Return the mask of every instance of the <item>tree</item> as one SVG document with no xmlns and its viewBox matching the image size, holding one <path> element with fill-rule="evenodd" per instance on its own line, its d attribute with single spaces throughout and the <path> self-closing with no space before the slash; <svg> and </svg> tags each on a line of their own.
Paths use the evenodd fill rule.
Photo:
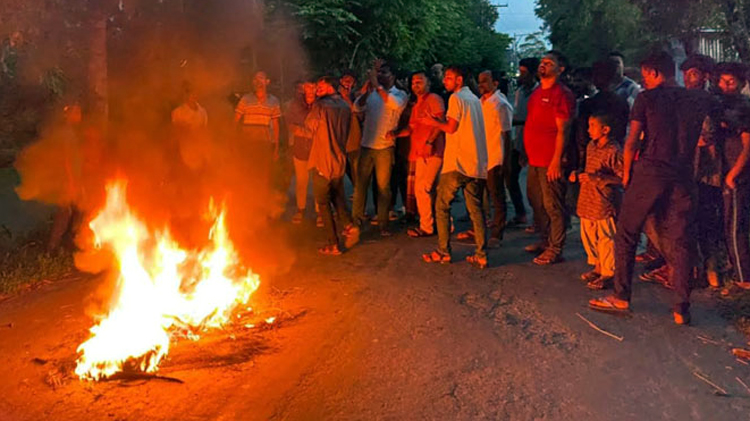
<svg viewBox="0 0 750 421">
<path fill-rule="evenodd" d="M 526 35 L 517 47 L 517 51 L 519 58 L 532 57 L 542 57 L 548 49 L 543 37 L 543 32 L 534 32 Z"/>
</svg>

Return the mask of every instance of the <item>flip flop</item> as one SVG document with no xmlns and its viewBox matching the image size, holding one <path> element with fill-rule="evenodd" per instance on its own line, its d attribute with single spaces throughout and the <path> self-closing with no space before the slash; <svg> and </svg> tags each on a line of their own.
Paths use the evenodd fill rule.
<svg viewBox="0 0 750 421">
<path fill-rule="evenodd" d="M 486 257 L 480 257 L 476 255 L 471 255 L 466 257 L 466 261 L 472 265 L 479 268 L 480 269 L 484 269 L 486 268 L 488 263 Z"/>
<path fill-rule="evenodd" d="M 433 233 L 429 233 L 425 231 L 420 228 L 410 228 L 407 232 L 408 236 L 414 238 L 429 237 L 434 236 L 434 231 Z"/>
<path fill-rule="evenodd" d="M 456 238 L 459 240 L 473 240 L 474 238 L 474 234 L 473 230 L 468 230 L 457 234 Z"/>
<path fill-rule="evenodd" d="M 613 314 L 630 314 L 629 302 L 626 307 L 617 307 L 617 306 L 614 300 L 618 300 L 613 296 L 607 296 L 589 300 L 588 305 L 590 309 L 601 312 Z M 621 300 L 617 301 L 626 302 Z"/>
<path fill-rule="evenodd" d="M 322 247 L 318 249 L 318 252 L 323 255 L 327 255 L 336 256 L 343 254 L 342 253 L 340 249 L 337 245 L 328 245 Z"/>
<path fill-rule="evenodd" d="M 451 263 L 451 258 L 450 254 L 443 253 L 437 250 L 435 250 L 429 253 L 422 255 L 423 261 L 427 263 L 437 263 L 446 264 Z"/>
</svg>

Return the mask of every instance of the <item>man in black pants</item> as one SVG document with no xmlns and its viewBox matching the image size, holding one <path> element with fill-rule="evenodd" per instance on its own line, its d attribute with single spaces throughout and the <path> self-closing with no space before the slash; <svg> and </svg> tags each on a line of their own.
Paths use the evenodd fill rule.
<svg viewBox="0 0 750 421">
<path fill-rule="evenodd" d="M 690 280 L 692 276 L 691 251 L 693 247 L 690 228 L 694 218 L 695 185 L 693 174 L 693 159 L 704 119 L 708 113 L 708 105 L 697 93 L 675 86 L 675 65 L 671 56 L 663 51 L 651 55 L 641 62 L 641 71 L 647 91 L 637 96 L 631 115 L 630 132 L 625 145 L 623 184 L 626 188 L 615 237 L 615 295 L 589 300 L 590 308 L 611 312 L 628 312 L 632 293 L 632 279 L 636 249 L 644 222 L 649 215 L 657 213 L 662 216 L 666 259 L 673 269 L 673 282 L 675 289 L 673 312 L 675 323 L 682 325 L 690 322 L 689 304 Z M 640 149 L 640 156 L 634 166 L 635 154 Z M 643 145 L 640 139 L 644 132 L 646 137 Z"/>
</svg>

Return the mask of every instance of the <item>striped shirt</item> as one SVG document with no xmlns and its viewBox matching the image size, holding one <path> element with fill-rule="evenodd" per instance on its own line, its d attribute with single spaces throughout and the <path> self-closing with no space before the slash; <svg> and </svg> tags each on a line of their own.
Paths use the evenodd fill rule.
<svg viewBox="0 0 750 421">
<path fill-rule="evenodd" d="M 235 113 L 238 120 L 243 124 L 243 131 L 253 134 L 255 138 L 254 140 L 271 142 L 273 139 L 272 126 L 271 124 L 273 119 L 277 119 L 281 117 L 281 109 L 279 100 L 273 95 L 268 94 L 264 103 L 260 103 L 257 97 L 254 93 L 250 93 L 243 96 L 236 108 Z"/>
<path fill-rule="evenodd" d="M 578 217 L 590 220 L 602 220 L 616 216 L 620 200 L 620 187 L 612 181 L 613 176 L 622 180 L 623 172 L 623 160 L 621 148 L 616 142 L 610 140 L 601 147 L 597 145 L 597 141 L 590 141 L 587 147 L 586 155 L 585 172 L 590 175 L 607 177 L 607 180 L 597 179 L 590 179 L 590 181 L 581 183 L 577 206 Z"/>
</svg>

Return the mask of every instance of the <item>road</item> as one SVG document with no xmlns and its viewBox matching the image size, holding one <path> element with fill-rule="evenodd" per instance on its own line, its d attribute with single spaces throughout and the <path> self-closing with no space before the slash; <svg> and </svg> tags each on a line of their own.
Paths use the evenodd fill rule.
<svg viewBox="0 0 750 421">
<path fill-rule="evenodd" d="M 735 360 L 728 348 L 745 344 L 745 339 L 716 314 L 710 291 L 695 292 L 692 327 L 674 326 L 668 310 L 668 292 L 651 285 L 636 285 L 632 318 L 618 318 L 591 312 L 584 305 L 590 294 L 576 276 L 585 269 L 580 243 L 571 232 L 565 263 L 545 268 L 534 266 L 521 247 L 534 239 L 519 230 L 511 231 L 500 249 L 490 250 L 490 268 L 481 271 L 462 262 L 445 266 L 424 264 L 418 256 L 434 247 L 435 238 L 411 239 L 402 232 L 385 240 L 365 235 L 361 244 L 338 258 L 316 256 L 315 243 L 323 238 L 312 226 L 282 228 L 296 246 L 296 260 L 289 273 L 267 279 L 254 299 L 255 317 L 278 316 L 278 322 L 264 328 L 247 329 L 240 322 L 195 341 L 178 340 L 158 373 L 164 378 L 119 380 L 95 383 L 77 381 L 72 376 L 77 346 L 86 336 L 92 321 L 87 312 L 101 279 L 81 276 L 58 281 L 0 303 L 0 419 L 5 420 L 372 420 L 658 420 L 750 420 L 750 393 L 735 378 L 750 384 L 750 367 Z M 620 342 L 594 330 L 575 314 L 579 313 L 601 327 L 625 339 Z M 728 392 L 730 397 L 718 396 L 713 387 L 696 377 L 697 372 Z M 458 258 L 471 252 L 471 245 L 455 245 Z"/>
</svg>

